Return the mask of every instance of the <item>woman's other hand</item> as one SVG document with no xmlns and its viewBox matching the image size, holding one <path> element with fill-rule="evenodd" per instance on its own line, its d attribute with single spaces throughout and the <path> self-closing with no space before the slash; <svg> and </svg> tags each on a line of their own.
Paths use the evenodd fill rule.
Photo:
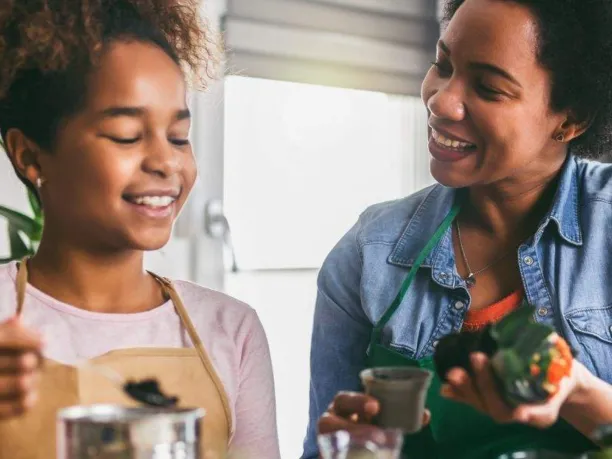
<svg viewBox="0 0 612 459">
<path fill-rule="evenodd" d="M 447 375 L 448 383 L 442 387 L 442 395 L 448 399 L 470 405 L 481 412 L 486 414 L 499 423 L 521 423 L 544 429 L 553 425 L 559 418 L 561 409 L 568 398 L 576 389 L 578 380 L 577 373 L 586 369 L 574 360 L 572 372 L 560 382 L 559 391 L 543 404 L 526 404 L 513 408 L 506 403 L 499 392 L 488 357 L 481 353 L 473 353 L 471 357 L 473 376 L 469 375 L 463 368 L 452 368 Z"/>
<path fill-rule="evenodd" d="M 22 414 L 36 402 L 38 386 L 38 371 L 40 364 L 40 357 L 42 349 L 42 343 L 39 335 L 21 325 L 18 319 L 12 319 L 0 324 L 0 419 L 7 419 Z"/>
</svg>

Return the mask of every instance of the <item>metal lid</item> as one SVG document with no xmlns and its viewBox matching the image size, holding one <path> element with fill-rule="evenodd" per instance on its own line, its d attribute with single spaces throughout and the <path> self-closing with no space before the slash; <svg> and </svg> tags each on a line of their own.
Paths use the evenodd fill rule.
<svg viewBox="0 0 612 459">
<path fill-rule="evenodd" d="M 199 435 L 197 428 L 200 420 L 204 417 L 205 411 L 201 409 L 143 407 L 129 408 L 116 405 L 93 405 L 91 406 L 74 406 L 59 411 L 57 419 L 59 423 L 77 428 L 85 436 L 89 438 L 103 437 L 117 439 L 128 439 L 131 444 L 144 446 L 149 445 L 170 444 L 178 441 L 190 443 L 195 441 Z"/>
<path fill-rule="evenodd" d="M 170 408 L 150 407 L 124 407 L 117 405 L 102 405 L 78 406 L 74 406 L 63 409 L 58 412 L 58 420 L 65 421 L 95 423 L 105 424 L 112 423 L 124 423 L 128 424 L 140 421 L 152 419 L 168 422 L 188 422 L 200 419 L 205 416 L 205 410 L 199 409 L 168 407 Z"/>
</svg>

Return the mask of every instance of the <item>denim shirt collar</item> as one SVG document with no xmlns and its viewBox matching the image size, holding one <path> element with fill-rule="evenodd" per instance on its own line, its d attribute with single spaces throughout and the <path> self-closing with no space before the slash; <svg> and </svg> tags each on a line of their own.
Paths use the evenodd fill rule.
<svg viewBox="0 0 612 459">
<path fill-rule="evenodd" d="M 406 226 L 394 247 L 388 259 L 389 264 L 405 267 L 411 267 L 417 257 L 449 212 L 460 191 L 436 184 L 428 193 Z M 540 224 L 534 236 L 530 241 L 534 246 L 538 243 L 547 227 L 554 221 L 557 235 L 572 245 L 581 246 L 583 242 L 579 211 L 579 181 L 576 159 L 569 154 L 561 170 L 557 189 L 552 207 Z M 452 242 L 452 233 L 450 227 L 421 265 L 425 268 L 432 268 L 432 277 L 440 284 L 454 289 L 460 281 L 457 273 Z"/>
<path fill-rule="evenodd" d="M 583 243 L 582 229 L 580 221 L 579 193 L 580 187 L 578 172 L 577 160 L 573 155 L 569 155 L 561 172 L 557 190 L 551 210 L 542 222 L 536 233 L 533 244 L 537 244 L 547 226 L 552 222 L 556 223 L 559 236 L 567 242 L 576 246 L 581 246 Z"/>
</svg>

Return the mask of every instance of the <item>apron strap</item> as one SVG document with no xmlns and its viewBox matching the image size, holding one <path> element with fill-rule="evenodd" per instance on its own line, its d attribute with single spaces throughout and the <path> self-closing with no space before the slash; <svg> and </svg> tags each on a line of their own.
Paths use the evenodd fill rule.
<svg viewBox="0 0 612 459">
<path fill-rule="evenodd" d="M 211 378 L 221 399 L 225 414 L 229 424 L 231 425 L 232 416 L 227 395 L 222 382 L 219 377 L 208 355 L 196 329 L 192 322 L 181 298 L 173 284 L 169 279 L 159 276 L 155 273 L 149 272 L 160 284 L 167 296 L 171 299 L 179 317 L 189 336 L 199 356 L 201 361 Z"/>
<path fill-rule="evenodd" d="M 414 262 L 397 295 L 392 303 L 385 312 L 380 320 L 376 324 L 371 335 L 370 347 L 379 343 L 384 328 L 401 304 L 413 280 L 425 259 L 431 252 L 451 225 L 458 214 L 460 210 L 460 203 L 456 201 L 448 214 L 426 245 L 421 251 Z"/>
<path fill-rule="evenodd" d="M 17 317 L 21 316 L 23 309 L 28 279 L 28 273 L 27 264 L 28 258 L 26 257 L 19 262 L 16 279 L 16 296 L 17 302 L 16 313 Z"/>
<path fill-rule="evenodd" d="M 232 417 L 227 395 L 220 379 L 212 364 L 201 340 L 192 322 L 180 297 L 171 281 L 153 273 L 149 273 L 159 282 L 166 296 L 170 298 L 183 325 L 186 329 L 191 341 L 195 348 L 203 365 L 209 374 L 214 384 L 221 399 L 225 414 L 228 422 L 228 426 L 231 426 Z M 27 264 L 28 258 L 23 258 L 19 264 L 16 279 L 16 288 L 17 304 L 16 315 L 21 316 L 23 309 L 28 278 L 28 273 Z"/>
</svg>

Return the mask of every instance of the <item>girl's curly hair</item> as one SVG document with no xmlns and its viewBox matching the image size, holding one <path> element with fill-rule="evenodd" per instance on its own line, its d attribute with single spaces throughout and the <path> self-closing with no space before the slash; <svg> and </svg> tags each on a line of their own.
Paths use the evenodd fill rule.
<svg viewBox="0 0 612 459">
<path fill-rule="evenodd" d="M 199 14 L 197 0 L 19 0 L 4 0 L 0 7 L 0 97 L 4 95 L 21 72 L 26 69 L 36 69 L 42 72 L 56 72 L 65 70 L 76 60 L 88 60 L 93 61 L 105 42 L 118 38 L 127 38 L 162 41 L 166 51 L 171 51 L 173 58 L 197 74 L 203 70 L 209 77 L 215 60 L 215 55 L 209 33 Z"/>
<path fill-rule="evenodd" d="M 17 128 L 42 148 L 51 149 L 61 122 L 81 108 L 85 97 L 87 76 L 108 43 L 118 40 L 132 40 L 152 43 L 160 47 L 184 70 L 187 80 L 199 87 L 205 87 L 208 80 L 214 77 L 218 61 L 218 46 L 201 15 L 197 0 L 1 0 L 0 5 L 0 135 L 4 140 L 9 129 Z"/>
</svg>

